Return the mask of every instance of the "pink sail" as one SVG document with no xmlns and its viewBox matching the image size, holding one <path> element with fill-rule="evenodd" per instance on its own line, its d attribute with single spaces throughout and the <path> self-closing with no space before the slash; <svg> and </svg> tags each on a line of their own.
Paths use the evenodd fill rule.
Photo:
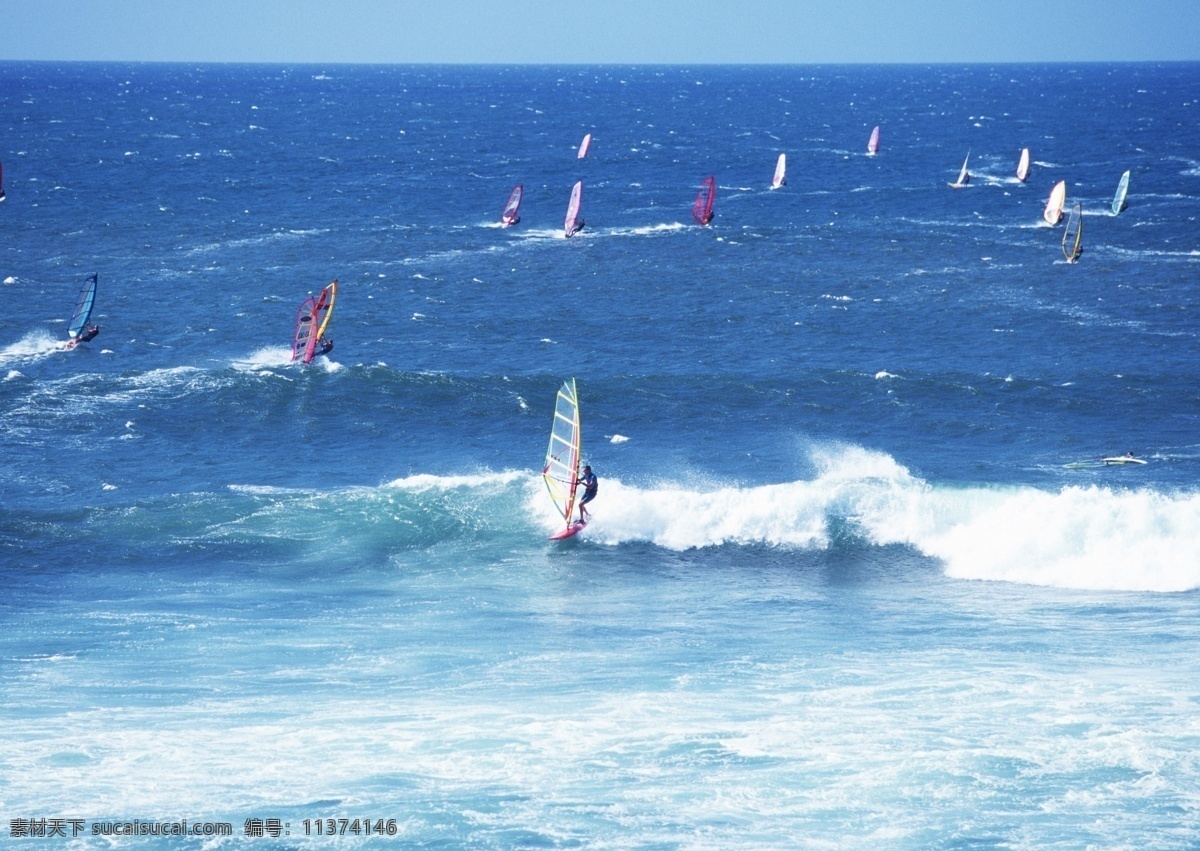
<svg viewBox="0 0 1200 851">
<path fill-rule="evenodd" d="M 592 134 L 588 133 L 584 137 L 578 149 L 577 155 L 577 159 L 582 159 L 586 157 L 589 151 L 592 138 Z"/>
<path fill-rule="evenodd" d="M 577 181 L 573 186 L 564 223 L 565 236 L 570 237 L 583 228 L 584 223 L 579 217 L 581 205 L 582 181 Z"/>
<path fill-rule="evenodd" d="M 714 176 L 708 176 L 703 182 L 693 205 L 692 214 L 695 221 L 701 225 L 708 225 L 714 216 L 713 209 L 715 198 L 715 180 Z"/>
<path fill-rule="evenodd" d="M 519 223 L 520 219 L 518 214 L 523 194 L 523 186 L 519 183 L 512 191 L 503 211 L 500 219 L 502 227 L 508 227 Z"/>
<path fill-rule="evenodd" d="M 880 137 L 880 126 L 875 126 L 871 133 L 867 146 L 867 151 L 868 155 L 874 155 L 878 152 Z"/>
</svg>

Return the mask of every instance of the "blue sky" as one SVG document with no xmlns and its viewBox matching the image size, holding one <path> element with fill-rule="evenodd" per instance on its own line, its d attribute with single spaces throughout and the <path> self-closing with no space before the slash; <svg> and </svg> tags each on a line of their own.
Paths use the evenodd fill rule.
<svg viewBox="0 0 1200 851">
<path fill-rule="evenodd" d="M 684 63 L 972 62 L 1200 60 L 1200 0 L 723 0 L 322 0 L 3 0 L 0 59 L 262 62 L 479 63 Z"/>
</svg>

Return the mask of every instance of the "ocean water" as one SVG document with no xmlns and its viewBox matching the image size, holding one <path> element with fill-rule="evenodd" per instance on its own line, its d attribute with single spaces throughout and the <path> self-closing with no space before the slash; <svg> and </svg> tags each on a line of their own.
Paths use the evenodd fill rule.
<svg viewBox="0 0 1200 851">
<path fill-rule="evenodd" d="M 656 848 L 1194 848 L 1200 845 L 1200 216 L 1200 65 L 681 67 L 194 66 L 0 63 L 0 152 L 7 198 L 0 206 L 0 431 L 5 475 L 0 478 L 0 801 L 5 843 L 70 842 L 13 838 L 13 819 L 228 821 L 233 837 L 170 839 L 170 847 Z M 590 526 L 571 542 L 548 543 L 558 521 L 539 478 L 557 386 L 574 375 L 580 388 L 585 456 L 602 479 Z M 288 362 L 298 304 L 337 277 L 332 354 L 305 368 Z M 1084 211 L 1084 256 L 1070 266 L 1041 211 L 1058 179 Z M 65 329 L 80 283 L 98 273 L 97 339 L 68 353 Z M 395 819 L 393 836 L 316 836 L 318 819 Z M 694 225 L 690 205 L 704 176 L 718 184 L 713 226 Z M 561 237 L 568 192 L 582 179 L 584 232 Z M 498 215 L 514 183 L 526 187 L 520 226 L 501 230 Z M 79 836 L 72 847 L 137 847 L 157 840 Z M 1131 451 L 1148 463 L 1122 467 L 1065 465 Z M 1115 217 L 1108 206 L 1123 171 L 1132 171 L 1128 208 Z M 246 819 L 279 819 L 279 836 L 247 839 Z M 788 153 L 789 185 L 768 190 L 778 153 Z M 1026 184 L 1012 176 L 1023 146 L 1035 163 Z M 972 184 L 948 189 L 969 148 Z M 882 126 L 879 155 L 864 155 L 872 126 Z"/>
</svg>

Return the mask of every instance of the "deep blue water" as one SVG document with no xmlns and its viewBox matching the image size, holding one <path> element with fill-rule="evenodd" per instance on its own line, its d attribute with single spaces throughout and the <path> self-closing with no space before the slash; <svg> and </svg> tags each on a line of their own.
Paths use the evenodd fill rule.
<svg viewBox="0 0 1200 851">
<path fill-rule="evenodd" d="M 27 64 L 0 63 L 0 155 L 7 198 L 0 206 L 0 397 L 4 476 L 0 478 L 0 812 L 5 818 L 208 819 L 242 825 L 246 818 L 283 818 L 293 833 L 253 847 L 304 847 L 304 818 L 396 818 L 402 846 L 455 848 L 1194 847 L 1200 843 L 1200 390 L 1199 65 L 684 67 L 374 67 Z M 580 386 L 586 456 L 602 478 L 593 521 L 577 540 L 550 545 L 555 515 L 539 478 L 557 386 L 573 375 Z M 337 277 L 333 354 L 305 368 L 288 362 L 296 307 Z M 1058 179 L 1084 211 L 1084 255 L 1069 266 L 1041 210 Z M 90 272 L 99 274 L 95 341 L 63 350 L 75 292 Z M 694 225 L 690 202 L 706 175 L 718 180 L 714 225 Z M 568 192 L 583 180 L 584 233 L 561 237 Z M 519 227 L 499 229 L 498 215 L 514 183 L 526 188 Z M 1146 465 L 1071 469 L 1065 464 L 1129 451 Z M 1108 205 L 1122 171 L 1132 171 L 1128 208 L 1114 217 Z M 768 190 L 778 153 L 788 153 L 788 186 Z M 1035 162 L 1026 184 L 1012 176 L 1023 146 Z M 971 186 L 948 188 L 969 148 Z M 882 149 L 868 158 L 865 140 L 878 123 Z"/>
</svg>

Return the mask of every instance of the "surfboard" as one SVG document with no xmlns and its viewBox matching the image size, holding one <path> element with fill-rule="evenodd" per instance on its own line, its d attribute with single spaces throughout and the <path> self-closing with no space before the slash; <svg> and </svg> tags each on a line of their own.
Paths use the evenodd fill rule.
<svg viewBox="0 0 1200 851">
<path fill-rule="evenodd" d="M 578 395 L 575 378 L 565 381 L 557 393 L 551 431 L 542 474 L 548 491 L 555 508 L 566 524 L 564 529 L 552 536 L 553 541 L 573 536 L 587 524 L 572 520 L 578 486 L 581 455 L 581 424 Z"/>
<path fill-rule="evenodd" d="M 955 182 L 947 184 L 953 188 L 962 188 L 968 185 L 970 181 L 970 175 L 968 169 L 968 165 L 970 150 L 969 149 L 965 159 Z"/>
<path fill-rule="evenodd" d="M 1021 182 L 1025 182 L 1028 175 L 1030 163 L 1030 153 L 1028 148 L 1024 148 L 1021 153 L 1016 171 L 1016 176 Z"/>
<path fill-rule="evenodd" d="M 1070 214 L 1064 232 L 1062 242 L 1062 251 L 1068 263 L 1074 264 L 1082 253 L 1082 213 L 1080 204 L 1076 204 Z"/>
<path fill-rule="evenodd" d="M 523 194 L 523 185 L 519 184 L 514 187 L 502 212 L 500 219 L 502 227 L 509 227 L 519 223 L 520 219 L 518 214 Z"/>
<path fill-rule="evenodd" d="M 1127 206 L 1126 199 L 1130 177 L 1130 171 L 1126 170 L 1123 174 L 1120 179 L 1112 204 L 1112 211 L 1114 215 L 1118 214 Z"/>
<path fill-rule="evenodd" d="M 880 126 L 875 126 L 870 135 L 867 145 L 867 154 L 872 156 L 876 154 L 879 148 L 880 134 Z"/>
<path fill-rule="evenodd" d="M 566 215 L 564 221 L 564 230 L 566 237 L 570 237 L 582 229 L 584 223 L 579 218 L 579 214 L 581 206 L 582 182 L 578 180 L 572 188 L 571 194 Z"/>
<path fill-rule="evenodd" d="M 1051 192 L 1046 206 L 1043 213 L 1043 217 L 1046 222 L 1052 226 L 1057 224 L 1062 218 L 1062 212 L 1066 197 L 1066 189 L 1065 180 L 1055 184 Z"/>
<path fill-rule="evenodd" d="M 592 140 L 592 133 L 587 133 L 583 138 L 577 152 L 577 159 L 584 159 L 587 155 L 590 149 L 590 145 Z"/>
<path fill-rule="evenodd" d="M 693 204 L 692 213 L 694 220 L 700 225 L 705 226 L 709 225 L 714 216 L 713 207 L 715 200 L 715 179 L 712 175 L 703 180 L 699 191 Z"/>
<path fill-rule="evenodd" d="M 75 306 L 67 330 L 69 336 L 73 339 L 79 336 L 85 329 L 92 313 L 97 287 L 98 275 L 94 273 L 86 278 L 78 294 Z"/>
<path fill-rule="evenodd" d="M 563 530 L 556 533 L 550 536 L 548 540 L 564 540 L 572 537 L 586 527 L 587 523 L 577 521 L 572 523 Z"/>
<path fill-rule="evenodd" d="M 787 184 L 786 175 L 786 153 L 780 153 L 772 181 L 771 189 L 777 189 Z"/>
</svg>

